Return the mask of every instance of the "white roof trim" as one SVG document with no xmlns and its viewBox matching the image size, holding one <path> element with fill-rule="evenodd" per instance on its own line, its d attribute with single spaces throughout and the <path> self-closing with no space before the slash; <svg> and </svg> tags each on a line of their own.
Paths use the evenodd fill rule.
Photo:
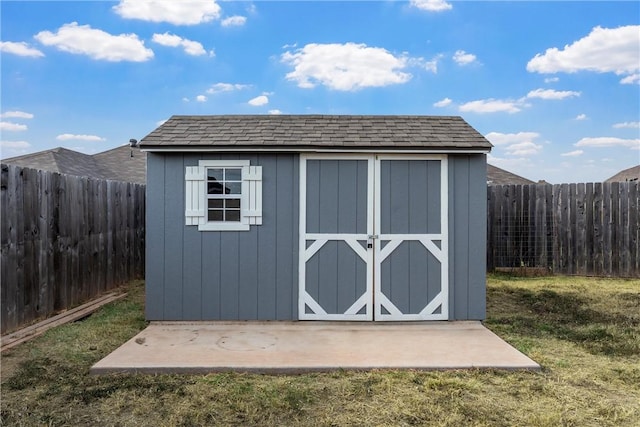
<svg viewBox="0 0 640 427">
<path fill-rule="evenodd" d="M 388 154 L 392 153 L 397 154 L 403 153 L 408 154 L 486 154 L 490 153 L 490 149 L 448 149 L 444 148 L 440 149 L 377 149 L 373 148 L 361 149 L 354 149 L 342 148 L 338 149 L 314 148 L 271 148 L 243 147 L 231 148 L 227 147 L 207 148 L 200 147 L 194 148 L 186 147 L 182 148 L 150 148 L 140 147 L 141 151 L 154 153 L 169 152 L 263 152 L 286 153 L 369 153 Z"/>
</svg>

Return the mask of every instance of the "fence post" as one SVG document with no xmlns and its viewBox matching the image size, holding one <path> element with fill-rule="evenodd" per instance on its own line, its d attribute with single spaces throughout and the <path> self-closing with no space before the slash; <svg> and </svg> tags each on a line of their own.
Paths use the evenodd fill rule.
<svg viewBox="0 0 640 427">
<path fill-rule="evenodd" d="M 16 329 L 40 317 L 48 316 L 98 296 L 102 292 L 144 274 L 144 258 L 139 255 L 144 253 L 144 216 L 140 216 L 138 204 L 144 205 L 144 185 L 78 177 L 2 164 L 0 181 L 1 195 L 1 270 L 0 285 L 2 334 Z"/>
<path fill-rule="evenodd" d="M 490 272 L 500 268 L 534 268 L 560 274 L 572 274 L 629 277 L 640 277 L 640 215 L 638 182 L 620 183 L 586 183 L 553 185 L 547 184 L 489 186 L 487 193 L 487 268 Z"/>
</svg>

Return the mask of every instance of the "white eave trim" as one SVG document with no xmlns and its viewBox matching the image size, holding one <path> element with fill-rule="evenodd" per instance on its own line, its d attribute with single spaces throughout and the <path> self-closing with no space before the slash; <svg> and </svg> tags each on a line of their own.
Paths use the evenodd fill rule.
<svg viewBox="0 0 640 427">
<path fill-rule="evenodd" d="M 140 147 L 141 151 L 154 153 L 171 152 L 208 152 L 212 153 L 227 152 L 262 152 L 285 153 L 322 153 L 326 154 L 333 153 L 366 153 L 389 154 L 400 154 L 404 153 L 409 154 L 489 154 L 492 149 L 445 149 L 408 149 L 374 148 L 374 147 L 363 149 L 344 148 L 336 149 L 311 147 L 313 148 L 280 148 L 240 147 L 235 148 L 229 147 L 202 147 L 158 148 L 148 148 Z"/>
</svg>

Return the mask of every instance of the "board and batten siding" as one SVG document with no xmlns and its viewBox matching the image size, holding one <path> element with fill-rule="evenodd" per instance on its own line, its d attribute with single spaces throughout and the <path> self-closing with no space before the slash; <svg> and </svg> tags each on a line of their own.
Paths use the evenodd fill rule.
<svg viewBox="0 0 640 427">
<path fill-rule="evenodd" d="M 177 153 L 163 154 L 147 153 L 147 225 L 148 229 L 146 287 L 146 316 L 148 320 L 292 320 L 297 318 L 298 290 L 297 286 L 298 262 L 298 170 L 299 162 L 297 154 L 189 154 Z M 185 166 L 196 166 L 199 160 L 246 160 L 263 167 L 263 225 L 251 226 L 250 231 L 200 231 L 194 226 L 186 226 L 184 216 L 185 192 Z"/>
<path fill-rule="evenodd" d="M 348 159 L 334 160 L 325 158 L 321 160 L 311 158 L 307 160 L 306 167 L 307 176 L 306 183 L 306 233 L 339 234 L 367 234 L 367 208 L 368 161 L 364 159 Z M 325 243 L 319 251 L 307 261 L 305 269 L 305 291 L 328 313 L 344 313 L 367 289 L 367 264 L 344 240 L 332 240 Z"/>
<path fill-rule="evenodd" d="M 448 156 L 449 186 L 449 305 L 450 320 L 483 320 L 486 316 L 486 195 L 487 190 L 486 177 L 486 157 L 483 153 L 476 155 L 452 155 Z"/>
<path fill-rule="evenodd" d="M 380 167 L 380 234 L 385 235 L 411 234 L 416 235 L 441 234 L 441 170 L 444 166 L 440 160 L 417 160 L 382 160 Z M 380 264 L 380 280 L 382 293 L 404 314 L 418 314 L 439 294 L 442 287 L 441 263 L 418 241 L 405 240 Z"/>
<path fill-rule="evenodd" d="M 297 320 L 298 313 L 299 156 L 295 154 L 220 154 L 148 153 L 147 162 L 146 316 L 148 320 Z M 448 155 L 449 269 L 449 319 L 454 320 L 484 319 L 486 308 L 486 267 L 485 263 L 486 239 L 486 160 L 485 154 L 469 155 Z M 185 167 L 197 165 L 200 159 L 250 160 L 251 164 L 263 166 L 263 225 L 251 227 L 250 231 L 201 232 L 194 226 L 184 225 Z M 318 227 L 323 220 L 319 215 L 316 219 Z M 362 200 L 353 200 L 357 206 L 362 204 Z M 312 225 L 314 216 L 306 218 Z"/>
</svg>

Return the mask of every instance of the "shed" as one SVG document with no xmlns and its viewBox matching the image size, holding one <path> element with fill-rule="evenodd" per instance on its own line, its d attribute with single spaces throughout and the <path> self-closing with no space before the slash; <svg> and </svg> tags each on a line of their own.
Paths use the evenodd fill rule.
<svg viewBox="0 0 640 427">
<path fill-rule="evenodd" d="M 219 116 L 174 116 L 141 140 L 141 149 L 147 152 L 146 318 L 150 320 L 346 320 L 379 321 L 484 319 L 486 288 L 486 156 L 492 144 L 460 117 L 403 116 L 301 115 L 227 115 Z"/>
</svg>

